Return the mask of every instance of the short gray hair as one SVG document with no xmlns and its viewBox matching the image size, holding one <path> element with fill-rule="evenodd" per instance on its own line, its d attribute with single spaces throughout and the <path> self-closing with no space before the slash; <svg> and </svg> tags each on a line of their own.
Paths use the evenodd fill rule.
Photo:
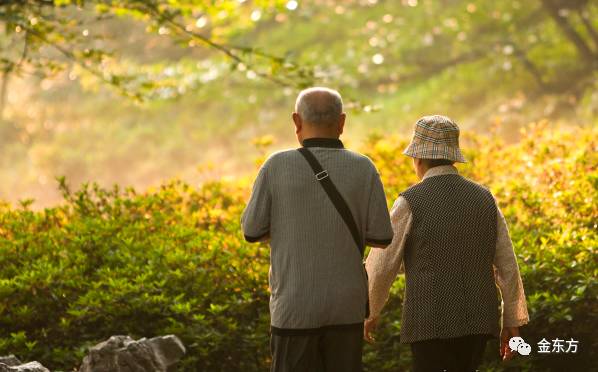
<svg viewBox="0 0 598 372">
<path fill-rule="evenodd" d="M 296 101 L 295 110 L 304 121 L 310 124 L 320 126 L 331 126 L 337 123 L 343 111 L 343 104 L 341 95 L 335 90 L 323 87 L 314 87 L 303 90 L 299 94 Z"/>
</svg>

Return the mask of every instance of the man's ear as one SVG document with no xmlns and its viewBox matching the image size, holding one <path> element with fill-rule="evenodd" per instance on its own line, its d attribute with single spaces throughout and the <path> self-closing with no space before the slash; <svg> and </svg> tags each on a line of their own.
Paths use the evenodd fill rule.
<svg viewBox="0 0 598 372">
<path fill-rule="evenodd" d="M 340 116 L 338 128 L 338 133 L 339 135 L 343 133 L 344 129 L 344 127 L 346 119 L 346 114 L 344 113 L 343 112 Z"/>
<path fill-rule="evenodd" d="M 296 134 L 299 134 L 301 131 L 303 125 L 302 120 L 299 114 L 295 112 L 292 115 L 292 119 L 295 125 L 296 129 Z"/>
</svg>

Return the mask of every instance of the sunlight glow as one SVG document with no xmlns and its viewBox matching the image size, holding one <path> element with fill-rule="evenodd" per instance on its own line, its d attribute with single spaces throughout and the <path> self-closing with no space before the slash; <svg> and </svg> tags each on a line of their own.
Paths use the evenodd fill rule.
<svg viewBox="0 0 598 372">
<path fill-rule="evenodd" d="M 262 14 L 261 10 L 257 9 L 251 13 L 251 20 L 255 22 L 259 21 L 261 18 Z"/>
<path fill-rule="evenodd" d="M 197 19 L 196 23 L 196 27 L 201 28 L 205 27 L 207 24 L 208 19 L 207 18 L 206 16 L 201 16 L 201 17 Z"/>
<path fill-rule="evenodd" d="M 377 65 L 379 65 L 383 63 L 384 61 L 384 56 L 382 54 L 378 53 L 372 57 L 372 62 Z"/>
</svg>

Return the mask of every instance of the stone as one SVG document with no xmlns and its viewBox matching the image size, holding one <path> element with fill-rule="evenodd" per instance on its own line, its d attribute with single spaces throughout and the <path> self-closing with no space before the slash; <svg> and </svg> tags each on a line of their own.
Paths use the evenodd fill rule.
<svg viewBox="0 0 598 372">
<path fill-rule="evenodd" d="M 14 365 L 10 365 L 0 362 L 0 372 L 50 372 L 50 370 L 46 368 L 38 362 L 34 361 L 23 364 Z"/>
<path fill-rule="evenodd" d="M 0 363 L 2 363 L 8 366 L 14 366 L 22 364 L 22 363 L 16 356 L 11 354 L 12 355 L 4 356 L 0 356 Z"/>
<path fill-rule="evenodd" d="M 120 335 L 110 337 L 109 339 L 94 346 L 89 349 L 89 354 L 85 357 L 81 366 L 78 372 L 169 372 L 174 371 L 174 366 L 185 353 L 185 348 L 181 341 L 174 335 L 170 335 L 152 338 L 150 339 L 142 338 L 136 341 L 130 337 Z"/>
</svg>

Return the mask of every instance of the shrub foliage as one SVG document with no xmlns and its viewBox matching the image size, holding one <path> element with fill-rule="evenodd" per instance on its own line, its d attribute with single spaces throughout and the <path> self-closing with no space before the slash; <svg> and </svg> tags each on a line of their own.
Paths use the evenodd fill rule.
<svg viewBox="0 0 598 372">
<path fill-rule="evenodd" d="M 181 338 L 188 350 L 180 366 L 184 371 L 264 371 L 269 364 L 268 265 L 268 246 L 244 243 L 238 220 L 249 192 L 249 182 L 211 182 L 196 188 L 176 179 L 141 194 L 132 189 L 104 189 L 91 184 L 73 192 L 63 178 L 59 184 L 65 200 L 61 205 L 35 212 L 27 200 L 17 207 L 0 203 L 0 355 L 12 353 L 25 360 L 39 360 L 53 370 L 71 370 L 77 367 L 89 346 L 117 333 L 145 337 L 174 333 Z M 507 218 L 525 286 L 531 320 L 522 330 L 523 337 L 532 344 L 533 354 L 505 364 L 498 363 L 496 342 L 487 351 L 484 370 L 501 370 L 512 367 L 527 370 L 586 370 L 597 364 L 590 352 L 598 347 L 593 331 L 598 328 L 596 279 L 598 272 L 595 250 L 597 241 L 598 159 L 597 129 L 553 130 L 542 124 L 528 126 L 517 144 L 505 144 L 496 137 L 465 134 L 464 144 L 470 162 L 460 167 L 463 174 L 492 188 Z M 410 350 L 399 344 L 400 314 L 404 279 L 396 280 L 378 332 L 377 343 L 366 348 L 365 359 L 367 371 L 399 371 L 408 369 Z M 401 155 L 407 139 L 370 136 L 363 149 L 377 163 L 391 204 L 401 190 L 416 182 L 409 159 Z M 536 343 L 543 338 L 550 340 L 555 338 L 580 340 L 578 354 L 536 354 Z"/>
</svg>

